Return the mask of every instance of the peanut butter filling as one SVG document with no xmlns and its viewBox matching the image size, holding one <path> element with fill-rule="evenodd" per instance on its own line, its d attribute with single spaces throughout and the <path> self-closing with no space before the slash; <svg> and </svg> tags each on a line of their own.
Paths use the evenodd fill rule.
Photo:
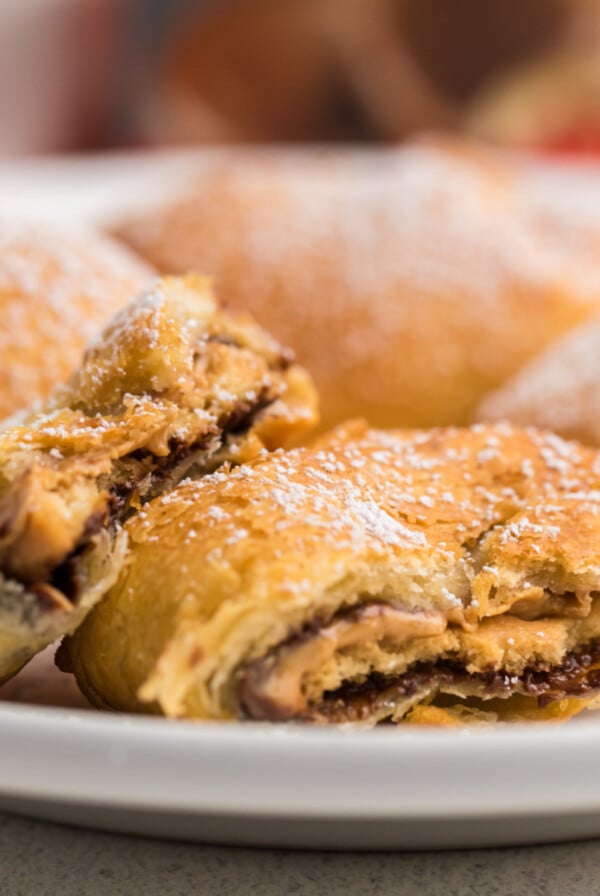
<svg viewBox="0 0 600 896">
<path fill-rule="evenodd" d="M 410 640 L 442 634 L 446 627 L 446 620 L 443 614 L 414 612 L 382 603 L 372 603 L 360 607 L 326 625 L 298 636 L 261 659 L 249 664 L 242 674 L 239 691 L 242 705 L 249 716 L 258 719 L 284 720 L 303 715 L 308 709 L 307 699 L 303 692 L 303 680 L 308 672 L 318 668 L 337 652 L 361 643 L 388 640 L 399 646 Z"/>
<path fill-rule="evenodd" d="M 339 688 L 308 699 L 305 686 L 307 680 L 336 655 L 354 647 L 386 644 L 399 652 L 411 642 L 442 635 L 449 626 L 444 613 L 411 611 L 389 603 L 371 602 L 352 609 L 339 611 L 328 623 L 313 625 L 242 668 L 238 677 L 238 694 L 243 713 L 250 718 L 280 721 L 302 718 L 328 722 L 397 720 L 417 702 L 435 699 L 437 694 L 452 694 L 465 699 L 475 695 L 484 699 L 506 698 L 516 694 L 536 697 L 541 707 L 565 696 L 581 696 L 600 686 L 600 645 L 593 644 L 566 655 L 560 664 L 550 665 L 532 656 L 517 675 L 500 667 L 473 672 L 465 656 L 449 653 L 434 661 L 413 662 L 401 675 L 376 669 L 357 680 L 344 681 Z M 561 615 L 582 615 L 578 609 L 582 599 L 571 594 L 559 595 L 546 592 L 544 600 L 538 597 L 530 606 L 515 606 L 516 612 L 505 616 L 529 621 Z"/>
</svg>

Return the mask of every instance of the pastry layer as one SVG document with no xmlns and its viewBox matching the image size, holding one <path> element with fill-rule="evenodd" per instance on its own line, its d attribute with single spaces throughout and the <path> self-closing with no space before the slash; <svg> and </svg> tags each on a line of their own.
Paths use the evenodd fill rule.
<svg viewBox="0 0 600 896">
<path fill-rule="evenodd" d="M 160 280 L 117 315 L 87 352 L 71 382 L 57 390 L 44 406 L 8 422 L 0 434 L 0 676 L 9 674 L 24 653 L 35 650 L 80 621 L 92 594 L 98 599 L 98 551 L 105 557 L 101 577 L 105 585 L 113 581 L 124 552 L 116 550 L 122 524 L 152 498 L 169 491 L 183 478 L 202 475 L 227 461 L 237 463 L 294 438 L 314 421 L 315 395 L 307 375 L 292 364 L 290 355 L 248 319 L 222 313 L 202 278 Z"/>
<path fill-rule="evenodd" d="M 600 641 L 600 454 L 549 434 L 502 425 L 414 432 L 376 432 L 356 424 L 339 429 L 313 447 L 275 453 L 225 473 L 219 471 L 150 502 L 143 513 L 126 524 L 131 554 L 114 587 L 64 647 L 62 660 L 71 664 L 85 693 L 99 705 L 189 717 L 384 721 L 413 717 L 417 709 L 449 700 L 466 707 L 474 699 L 490 703 L 528 699 L 537 713 L 550 698 L 557 714 L 572 714 L 597 686 L 594 668 L 558 684 L 573 656 L 581 657 Z M 575 699 L 560 711 L 560 699 Z"/>
<path fill-rule="evenodd" d="M 251 718 L 278 721 L 295 718 L 318 721 L 375 723 L 403 718 L 417 703 L 432 703 L 450 695 L 456 703 L 476 697 L 485 702 L 495 698 L 506 700 L 516 695 L 536 697 L 541 708 L 555 700 L 586 696 L 600 687 L 600 640 L 600 596 L 595 599 L 591 618 L 559 624 L 564 639 L 578 648 L 546 660 L 543 639 L 555 640 L 557 625 L 546 627 L 547 620 L 523 623 L 509 615 L 484 621 L 476 630 L 475 639 L 501 640 L 519 647 L 499 665 L 478 661 L 473 635 L 456 628 L 447 629 L 442 615 L 411 614 L 385 604 L 367 604 L 335 618 L 332 623 L 295 636 L 260 659 L 254 660 L 238 673 L 240 702 L 243 714 Z M 322 685 L 323 664 L 328 662 L 333 673 L 337 659 L 336 679 Z M 406 667 L 397 653 L 409 643 L 411 661 Z M 349 675 L 346 662 L 348 645 L 352 647 L 353 674 Z"/>
</svg>

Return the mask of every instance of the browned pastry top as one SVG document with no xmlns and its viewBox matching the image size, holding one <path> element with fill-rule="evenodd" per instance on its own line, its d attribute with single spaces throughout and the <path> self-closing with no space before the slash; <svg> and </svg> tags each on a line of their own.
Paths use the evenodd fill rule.
<svg viewBox="0 0 600 896">
<path fill-rule="evenodd" d="M 500 612 L 518 600 L 533 601 L 532 584 L 521 593 L 502 579 L 509 573 L 546 579 L 558 569 L 563 582 L 587 572 L 595 577 L 600 561 L 600 459 L 597 452 L 542 431 L 517 429 L 507 424 L 477 425 L 467 429 L 391 432 L 366 430 L 360 422 L 344 425 L 311 448 L 275 452 L 256 463 L 210 475 L 158 500 L 130 528 L 131 537 L 141 544 L 171 523 L 172 506 L 206 522 L 202 532 L 191 536 L 184 525 L 172 529 L 172 546 L 198 564 L 208 558 L 210 564 L 229 566 L 260 588 L 270 580 L 254 574 L 253 567 L 269 567 L 275 553 L 281 556 L 276 585 L 280 596 L 308 586 L 305 575 L 319 579 L 321 560 L 329 566 L 334 556 L 360 555 L 364 551 L 385 554 L 441 577 L 429 581 L 427 591 L 446 607 L 455 604 L 475 619 Z M 269 539 L 269 550 L 264 552 L 260 532 Z M 472 600 L 463 602 L 467 587 L 473 591 Z"/>
</svg>

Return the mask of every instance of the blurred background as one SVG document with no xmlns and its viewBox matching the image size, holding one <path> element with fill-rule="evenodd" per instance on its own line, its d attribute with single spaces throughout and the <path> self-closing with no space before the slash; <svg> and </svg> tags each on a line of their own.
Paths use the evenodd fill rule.
<svg viewBox="0 0 600 896">
<path fill-rule="evenodd" d="M 567 154 L 600 152 L 600 0 L 320 0 L 2 0 L 0 7 L 0 154 L 7 156 L 126 147 L 223 143 L 398 142 L 416 131 L 436 129 L 471 134 L 494 143 Z"/>
</svg>

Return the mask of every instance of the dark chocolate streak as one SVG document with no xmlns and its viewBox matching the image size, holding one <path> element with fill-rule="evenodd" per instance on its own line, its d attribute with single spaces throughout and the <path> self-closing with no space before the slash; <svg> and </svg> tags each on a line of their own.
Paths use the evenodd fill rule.
<svg viewBox="0 0 600 896">
<path fill-rule="evenodd" d="M 206 339 L 206 342 L 211 343 L 216 343 L 238 349 L 242 348 L 241 343 L 228 334 L 220 333 L 210 334 Z M 195 360 L 200 356 L 201 352 L 197 352 L 195 355 Z"/>
<path fill-rule="evenodd" d="M 138 449 L 116 462 L 110 482 L 109 513 L 111 521 L 122 522 L 136 510 L 129 507 L 129 500 L 137 491 L 139 500 L 144 503 L 160 494 L 162 485 L 168 478 L 177 465 L 194 454 L 200 454 L 218 439 L 223 445 L 227 436 L 244 434 L 250 429 L 257 414 L 273 401 L 273 396 L 268 387 L 264 387 L 253 402 L 240 401 L 207 432 L 200 439 L 193 443 L 182 443 L 172 439 L 169 445 L 169 454 L 165 457 L 158 457 L 146 449 Z"/>
<path fill-rule="evenodd" d="M 62 592 L 71 603 L 75 604 L 80 594 L 83 583 L 80 577 L 78 565 L 78 559 L 88 546 L 92 537 L 106 524 L 107 516 L 106 511 L 97 511 L 88 518 L 78 544 L 63 562 L 53 570 L 50 580 L 52 586 Z"/>
<path fill-rule="evenodd" d="M 207 450 L 216 438 L 223 444 L 229 434 L 242 434 L 251 428 L 257 414 L 274 400 L 269 388 L 265 387 L 256 397 L 254 401 L 238 401 L 232 410 L 199 440 L 192 444 L 182 444 L 173 439 L 169 445 L 169 454 L 165 457 L 158 457 L 145 449 L 135 451 L 115 463 L 106 511 L 98 511 L 89 518 L 76 547 L 52 572 L 50 583 L 65 595 L 72 604 L 77 602 L 83 585 L 78 574 L 78 558 L 88 545 L 92 537 L 104 525 L 122 523 L 136 511 L 129 503 L 133 495 L 139 491 L 139 500 L 144 503 L 160 494 L 162 485 L 177 465 L 192 455 Z"/>
<path fill-rule="evenodd" d="M 255 417 L 273 402 L 275 397 L 272 392 L 269 386 L 264 386 L 253 401 L 238 401 L 232 411 L 219 420 L 219 426 L 223 437 L 229 434 L 243 434 L 251 427 Z"/>
<path fill-rule="evenodd" d="M 265 697 L 262 692 L 263 685 L 276 670 L 279 656 L 289 648 L 294 649 L 311 640 L 330 622 L 345 620 L 350 622 L 358 621 L 366 609 L 372 606 L 383 606 L 379 600 L 363 596 L 362 602 L 357 606 L 343 607 L 332 613 L 324 614 L 317 614 L 303 626 L 301 630 L 294 633 L 262 657 L 253 660 L 241 668 L 237 674 L 238 691 L 241 707 L 244 715 L 250 718 L 268 719 L 274 721 L 281 721 L 289 718 L 289 708 L 281 706 L 269 697 Z"/>
<path fill-rule="evenodd" d="M 537 697 L 540 708 L 566 696 L 580 697 L 600 687 L 600 668 L 589 668 L 600 662 L 600 642 L 589 645 L 580 651 L 568 654 L 560 665 L 545 669 L 540 663 L 526 668 L 520 676 L 512 676 L 501 669 L 487 673 L 469 674 L 461 665 L 448 661 L 418 664 L 398 678 L 387 678 L 375 672 L 360 684 L 347 683 L 334 692 L 325 692 L 322 701 L 308 712 L 307 718 L 319 718 L 331 721 L 360 721 L 371 717 L 383 707 L 389 706 L 391 715 L 394 705 L 402 699 L 413 695 L 426 688 L 468 682 L 481 683 L 486 698 L 505 698 L 517 693 Z"/>
</svg>

